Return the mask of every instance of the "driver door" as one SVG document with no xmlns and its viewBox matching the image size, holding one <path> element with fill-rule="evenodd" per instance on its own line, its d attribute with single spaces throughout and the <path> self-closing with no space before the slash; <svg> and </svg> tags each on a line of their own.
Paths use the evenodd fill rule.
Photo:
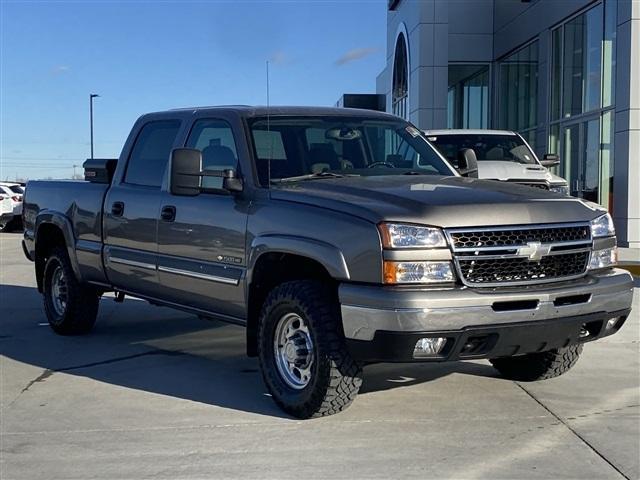
<svg viewBox="0 0 640 480">
<path fill-rule="evenodd" d="M 202 185 L 211 190 L 194 197 L 173 195 L 167 190 L 163 191 L 160 201 L 160 217 L 158 223 L 158 274 L 164 298 L 177 303 L 238 319 L 246 318 L 244 287 L 244 279 L 246 268 L 245 241 L 248 203 L 241 195 L 233 195 L 222 189 L 222 178 L 205 177 Z M 236 145 L 236 133 L 229 122 L 222 118 L 203 118 L 195 121 L 186 141 L 186 147 L 200 149 L 203 155 L 203 169 L 220 170 L 230 168 L 238 169 L 238 155 Z"/>
</svg>

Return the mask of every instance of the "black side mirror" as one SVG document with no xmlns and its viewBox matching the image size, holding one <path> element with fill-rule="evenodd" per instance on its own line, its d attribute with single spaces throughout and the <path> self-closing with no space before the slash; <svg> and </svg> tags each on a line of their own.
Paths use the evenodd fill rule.
<svg viewBox="0 0 640 480">
<path fill-rule="evenodd" d="M 560 159 L 558 155 L 556 154 L 552 154 L 548 153 L 543 156 L 543 160 L 539 163 L 543 166 L 548 168 L 556 166 L 560 164 Z"/>
<path fill-rule="evenodd" d="M 185 148 L 177 148 L 172 151 L 170 161 L 170 191 L 172 195 L 195 196 L 201 192 L 201 178 L 200 173 L 202 170 L 202 155 L 201 150 Z"/>
<path fill-rule="evenodd" d="M 233 169 L 215 170 L 202 170 L 202 154 L 200 150 L 187 148 L 178 148 L 173 150 L 171 154 L 170 165 L 171 176 L 170 179 L 170 191 L 173 195 L 194 196 L 199 194 L 203 191 L 216 191 L 220 192 L 220 189 L 211 189 L 202 187 L 202 177 L 213 177 L 222 178 L 222 189 L 231 192 L 239 192 L 243 191 L 243 184 L 242 179 L 237 176 L 237 172 Z"/>
<path fill-rule="evenodd" d="M 459 149 L 457 157 L 458 165 L 458 170 L 460 174 L 464 176 L 478 178 L 478 169 L 477 158 L 474 150 L 469 148 Z"/>
</svg>

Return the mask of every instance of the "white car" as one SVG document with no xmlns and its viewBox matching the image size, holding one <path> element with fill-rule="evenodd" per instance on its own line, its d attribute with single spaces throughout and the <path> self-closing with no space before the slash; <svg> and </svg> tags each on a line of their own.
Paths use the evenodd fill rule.
<svg viewBox="0 0 640 480">
<path fill-rule="evenodd" d="M 459 153 L 463 150 L 469 148 L 474 150 L 478 163 L 478 177 L 484 179 L 490 179 L 517 183 L 568 195 L 569 191 L 566 180 L 550 172 L 546 167 L 551 167 L 559 164 L 558 155 L 546 154 L 541 162 L 525 140 L 518 134 L 512 131 L 492 130 L 451 130 L 428 130 L 424 132 L 428 140 L 453 166 L 457 166 Z"/>
<path fill-rule="evenodd" d="M 22 213 L 23 200 L 24 192 L 24 187 L 17 183 L 0 182 L 0 194 L 9 197 L 12 205 L 12 209 L 14 216 L 19 217 Z"/>
<path fill-rule="evenodd" d="M 14 217 L 13 212 L 13 208 L 10 196 L 4 194 L 3 190 L 0 194 L 0 230 L 2 230 L 12 221 Z"/>
<path fill-rule="evenodd" d="M 25 190 L 23 186 L 17 183 L 0 182 L 0 195 L 6 199 L 3 202 L 3 217 L 0 223 L 0 228 L 4 229 L 21 228 L 22 211 L 23 207 L 23 199 Z M 11 215 L 4 215 L 5 209 L 9 211 Z M 8 202 L 8 206 L 4 206 L 4 202 Z"/>
</svg>

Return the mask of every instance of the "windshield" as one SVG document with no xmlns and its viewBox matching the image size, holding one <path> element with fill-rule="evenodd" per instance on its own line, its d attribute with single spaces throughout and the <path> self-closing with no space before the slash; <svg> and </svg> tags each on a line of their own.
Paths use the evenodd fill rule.
<svg viewBox="0 0 640 480">
<path fill-rule="evenodd" d="M 417 129 L 406 122 L 371 119 L 364 117 L 295 117 L 258 118 L 250 124 L 255 151 L 256 165 L 261 184 L 266 186 L 270 177 L 272 183 L 288 179 L 296 181 L 306 179 L 334 178 L 342 176 L 363 176 L 413 174 L 444 175 L 450 176 L 454 174 L 451 169 L 428 143 Z"/>
<path fill-rule="evenodd" d="M 472 148 L 475 152 L 478 161 L 502 161 L 515 162 L 523 164 L 537 164 L 534 155 L 521 138 L 517 135 L 483 134 L 446 134 L 442 135 L 429 135 L 427 138 L 440 152 L 443 156 L 449 160 L 452 164 L 457 165 L 457 157 L 459 150 L 467 148 Z"/>
</svg>

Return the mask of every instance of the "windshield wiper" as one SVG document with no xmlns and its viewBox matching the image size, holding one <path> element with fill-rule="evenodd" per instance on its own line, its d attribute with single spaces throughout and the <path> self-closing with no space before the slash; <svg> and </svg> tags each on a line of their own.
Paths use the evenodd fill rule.
<svg viewBox="0 0 640 480">
<path fill-rule="evenodd" d="M 355 177 L 360 175 L 354 174 L 341 174 L 330 172 L 317 172 L 319 173 L 314 173 L 298 176 L 279 178 L 281 179 L 272 179 L 270 183 L 284 183 L 301 181 L 308 180 L 327 178 L 332 178 Z"/>
<path fill-rule="evenodd" d="M 413 170 L 409 171 L 402 173 L 402 175 L 427 175 L 427 173 L 417 171 Z"/>
</svg>

